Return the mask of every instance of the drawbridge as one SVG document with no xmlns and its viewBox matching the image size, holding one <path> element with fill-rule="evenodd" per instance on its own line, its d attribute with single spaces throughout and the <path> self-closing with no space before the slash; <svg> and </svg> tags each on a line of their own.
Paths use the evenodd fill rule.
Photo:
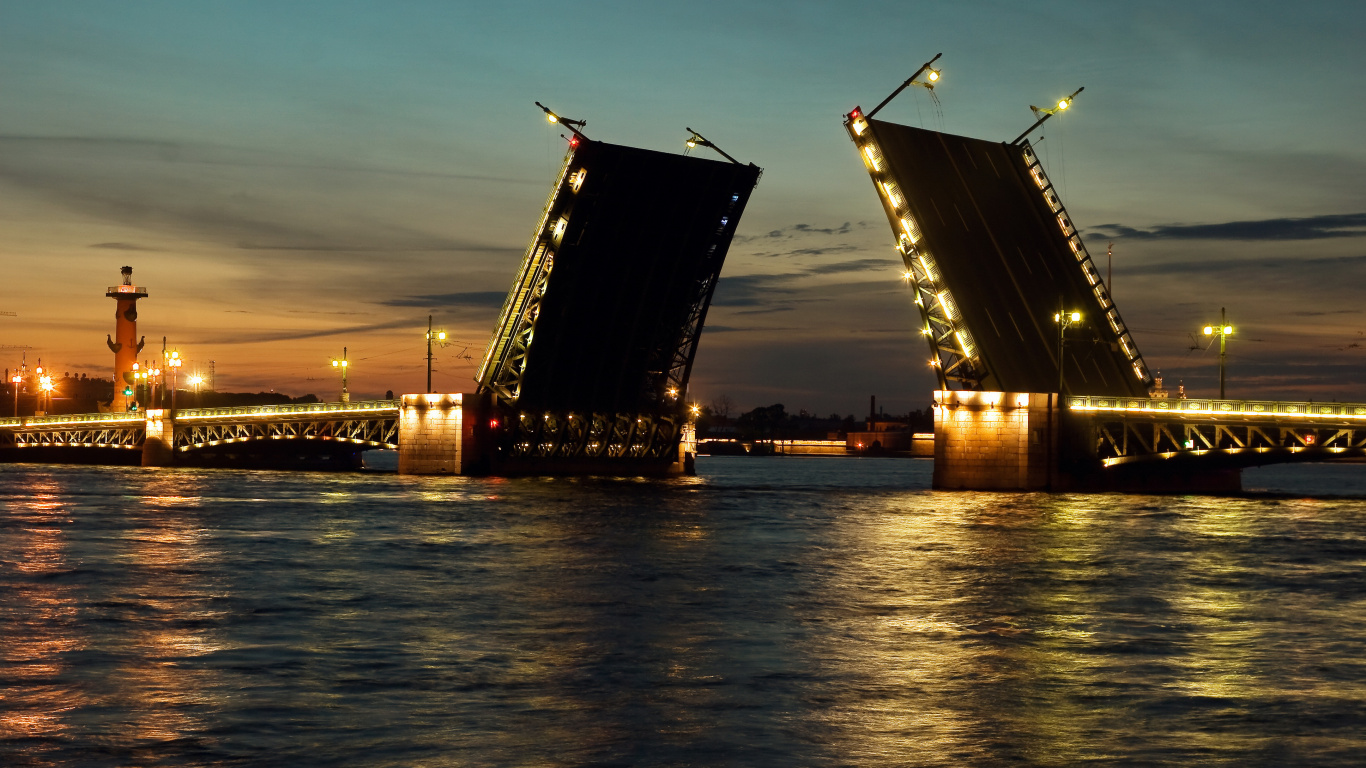
<svg viewBox="0 0 1366 768">
<path fill-rule="evenodd" d="M 1222 400 L 1170 400 L 1149 395 L 1152 377 L 1101 276 L 1027 135 L 1070 105 L 1081 89 L 1049 109 L 1032 108 L 1039 120 L 1012 142 L 991 141 L 917 128 L 874 118 L 889 101 L 909 86 L 935 87 L 934 57 L 868 114 L 855 107 L 843 122 L 872 181 L 896 242 L 939 384 L 936 399 L 935 487 L 974 489 L 1097 487 L 1119 488 L 1237 490 L 1242 467 L 1293 461 L 1360 460 L 1366 453 L 1366 405 Z"/>
<path fill-rule="evenodd" d="M 762 169 L 752 164 L 660 152 L 591 140 L 568 121 L 546 110 L 551 119 L 571 127 L 568 150 L 504 305 L 478 375 L 482 427 L 489 427 L 487 459 L 502 473 L 593 472 L 643 474 L 679 471 L 680 447 L 688 421 L 688 383 L 705 317 L 730 243 Z M 688 146 L 713 146 L 695 133 Z"/>
</svg>

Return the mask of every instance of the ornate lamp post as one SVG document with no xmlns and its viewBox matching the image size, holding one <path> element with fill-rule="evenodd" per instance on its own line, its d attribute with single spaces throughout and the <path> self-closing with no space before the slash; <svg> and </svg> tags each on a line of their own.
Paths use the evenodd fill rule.
<svg viewBox="0 0 1366 768">
<path fill-rule="evenodd" d="M 1226 341 L 1228 336 L 1232 335 L 1234 331 L 1233 327 L 1226 322 L 1226 309 L 1221 307 L 1221 320 L 1219 326 L 1206 326 L 1203 330 L 1204 335 L 1208 337 L 1218 336 L 1220 348 L 1219 355 L 1219 397 L 1222 401 L 1225 397 L 1226 359 Z"/>
<path fill-rule="evenodd" d="M 1058 388 L 1059 397 L 1061 397 L 1064 389 L 1064 371 L 1065 335 L 1067 328 L 1080 323 L 1082 317 L 1081 313 L 1076 311 L 1069 312 L 1061 310 L 1055 314 L 1054 319 L 1059 328 L 1059 343 L 1058 366 L 1059 381 Z"/>
<path fill-rule="evenodd" d="M 178 383 L 178 371 L 182 364 L 182 360 L 178 350 L 173 350 L 169 355 L 166 362 L 172 373 L 173 379 L 171 389 L 171 410 L 173 414 L 176 409 L 176 391 Z"/>
<path fill-rule="evenodd" d="M 334 359 L 330 362 L 333 367 L 339 369 L 341 376 L 342 391 L 341 392 L 341 402 L 345 403 L 349 403 L 349 393 L 347 387 L 347 370 L 348 366 L 347 355 L 347 349 L 345 346 L 343 350 L 343 355 L 341 359 Z"/>
</svg>

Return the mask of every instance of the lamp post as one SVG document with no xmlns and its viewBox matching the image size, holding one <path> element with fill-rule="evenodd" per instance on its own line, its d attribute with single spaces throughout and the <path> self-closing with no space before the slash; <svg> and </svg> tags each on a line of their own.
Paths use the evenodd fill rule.
<svg viewBox="0 0 1366 768">
<path fill-rule="evenodd" d="M 427 368 L 426 393 L 433 393 L 432 382 L 433 340 L 435 339 L 438 344 L 444 346 L 447 338 L 447 334 L 445 330 L 434 331 L 432 324 L 432 316 L 429 314 L 429 325 L 426 336 L 427 344 L 427 356 L 426 356 Z"/>
<path fill-rule="evenodd" d="M 341 402 L 345 403 L 349 403 L 349 393 L 347 387 L 347 370 L 348 366 L 347 355 L 347 349 L 345 346 L 343 350 L 343 355 L 341 359 L 333 359 L 330 364 L 340 370 L 342 387 L 341 396 Z"/>
<path fill-rule="evenodd" d="M 167 360 L 167 366 L 171 370 L 173 379 L 171 387 L 171 411 L 173 415 L 176 408 L 176 390 L 178 386 L 178 371 L 182 364 L 182 360 L 178 350 L 171 351 Z"/>
<path fill-rule="evenodd" d="M 18 408 L 19 392 L 20 386 L 23 381 L 23 376 L 18 368 L 10 380 L 14 387 L 14 416 L 18 418 Z"/>
<path fill-rule="evenodd" d="M 1220 347 L 1219 356 L 1219 399 L 1225 399 L 1226 357 L 1226 340 L 1234 331 L 1233 327 L 1226 323 L 1226 309 L 1221 307 L 1221 320 L 1219 326 L 1206 326 L 1203 330 L 1204 336 L 1211 336 L 1218 335 Z"/>
<path fill-rule="evenodd" d="M 45 416 L 49 409 L 50 411 L 51 393 L 54 387 L 52 379 L 50 375 L 44 375 L 40 377 L 39 388 L 43 394 L 45 405 L 43 412 Z"/>
<path fill-rule="evenodd" d="M 1061 398 L 1063 391 L 1064 383 L 1065 333 L 1068 327 L 1079 323 L 1082 318 L 1081 313 L 1076 311 L 1068 312 L 1062 309 L 1062 303 L 1060 302 L 1060 312 L 1056 313 L 1054 319 L 1059 328 L 1058 355 L 1058 393 Z"/>
</svg>

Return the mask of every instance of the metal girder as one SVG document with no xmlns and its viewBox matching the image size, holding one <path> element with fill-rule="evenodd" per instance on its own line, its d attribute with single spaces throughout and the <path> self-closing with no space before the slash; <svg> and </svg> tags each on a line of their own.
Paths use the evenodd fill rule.
<svg viewBox="0 0 1366 768">
<path fill-rule="evenodd" d="M 117 425 L 43 428 L 39 427 L 0 431 L 0 447 L 71 447 L 141 449 L 144 437 L 144 422 L 135 422 L 124 425 Z"/>
<path fill-rule="evenodd" d="M 520 413 L 509 419 L 507 455 L 511 458 L 589 458 L 670 460 L 676 451 L 683 422 L 683 418 L 648 414 L 594 414 Z"/>
<path fill-rule="evenodd" d="M 1149 400 L 1133 398 L 1072 397 L 1068 403 L 1071 413 L 1089 419 L 1097 457 L 1107 465 L 1171 458 L 1179 455 L 1204 456 L 1250 465 L 1305 460 L 1356 459 L 1366 455 L 1366 405 L 1346 403 L 1194 400 Z"/>
<path fill-rule="evenodd" d="M 525 255 L 513 290 L 509 292 L 500 313 L 499 323 L 493 339 L 488 347 L 477 378 L 480 385 L 505 400 L 515 401 L 520 394 L 528 355 L 535 331 L 541 304 L 554 263 L 555 239 L 562 233 L 561 218 L 557 216 L 555 223 L 550 220 L 558 200 L 576 181 L 567 175 L 579 143 L 571 142 Z"/>
<path fill-rule="evenodd" d="M 931 366 L 935 369 L 940 389 L 948 390 L 952 381 L 959 389 L 980 390 L 987 375 L 986 368 L 972 341 L 972 335 L 962 320 L 951 292 L 939 276 L 933 257 L 921 239 L 919 227 L 908 209 L 895 179 L 889 173 L 871 123 L 855 111 L 845 121 L 846 130 L 858 149 L 860 157 L 870 175 L 891 225 L 905 269 L 904 275 L 911 286 L 921 321 L 920 332 L 926 337 L 931 353 Z"/>
<path fill-rule="evenodd" d="M 378 448 L 398 448 L 397 417 L 392 415 L 377 415 L 372 417 L 364 417 L 293 419 L 258 419 L 238 421 L 181 423 L 177 425 L 174 449 L 183 452 L 226 444 L 257 441 L 292 440 L 350 443 Z"/>
<path fill-rule="evenodd" d="M 1042 194 L 1045 202 L 1056 218 L 1057 223 L 1068 243 L 1104 314 L 1105 321 L 1117 336 L 1119 347 L 1138 379 L 1146 384 L 1152 380 L 1145 363 L 1118 311 L 1082 240 L 1030 143 L 1025 140 L 1020 146 L 1030 175 Z"/>
</svg>

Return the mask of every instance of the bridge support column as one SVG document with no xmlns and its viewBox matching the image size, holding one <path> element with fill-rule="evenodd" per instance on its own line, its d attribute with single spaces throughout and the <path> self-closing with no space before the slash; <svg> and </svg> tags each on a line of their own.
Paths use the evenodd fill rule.
<svg viewBox="0 0 1366 768">
<path fill-rule="evenodd" d="M 935 427 L 933 487 L 937 489 L 975 490 L 1043 490 L 1051 487 L 1051 479 L 1057 476 L 1056 458 L 1057 432 L 1056 395 L 1049 393 L 1019 393 L 960 391 L 937 391 L 935 395 Z"/>
<path fill-rule="evenodd" d="M 148 410 L 145 425 L 145 438 L 143 443 L 141 465 L 149 467 L 171 466 L 174 462 L 174 420 L 165 409 Z"/>
<path fill-rule="evenodd" d="M 399 440 L 399 456 L 398 473 L 405 475 L 421 475 L 462 474 L 464 431 L 463 396 L 459 393 L 449 394 L 407 394 L 402 396 L 398 422 Z"/>
</svg>

